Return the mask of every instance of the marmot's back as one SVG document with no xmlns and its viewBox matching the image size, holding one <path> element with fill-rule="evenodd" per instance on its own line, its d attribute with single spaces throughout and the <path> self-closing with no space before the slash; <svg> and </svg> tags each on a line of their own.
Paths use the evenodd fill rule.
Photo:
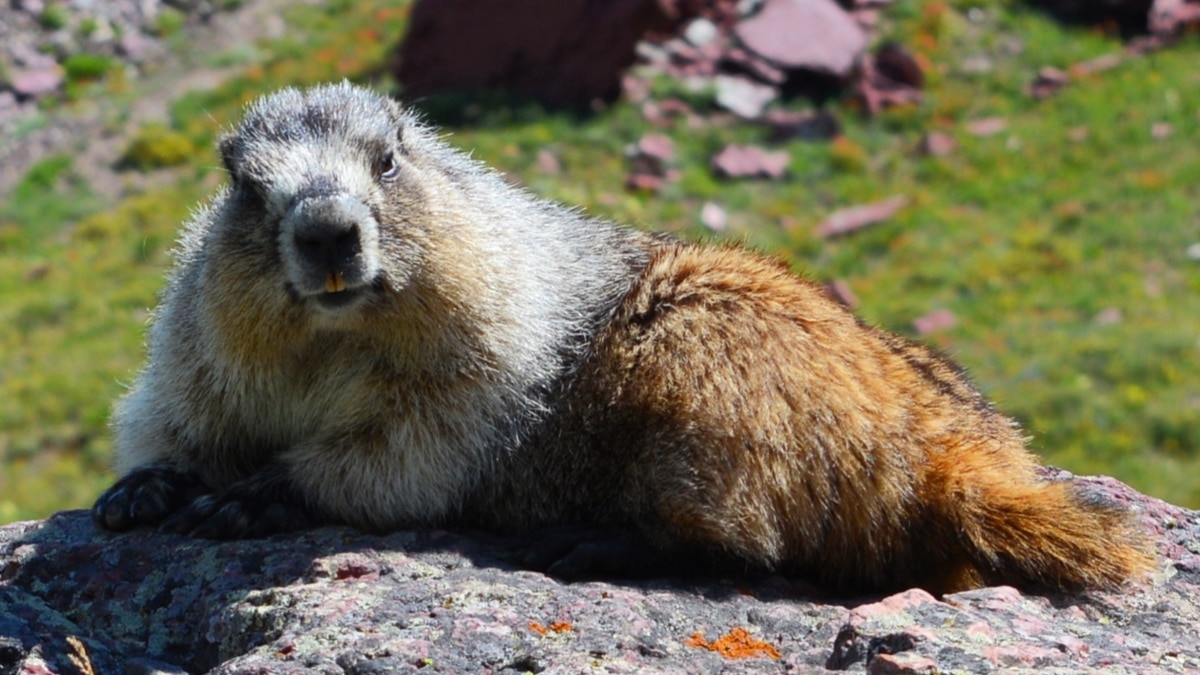
<svg viewBox="0 0 1200 675">
<path fill-rule="evenodd" d="M 844 589 L 891 588 L 914 583 L 942 591 L 993 582 L 1112 587 L 1153 562 L 1123 513 L 1079 498 L 1068 485 L 1043 483 L 1013 424 L 993 410 L 956 368 L 917 345 L 865 326 L 818 290 L 775 263 L 748 252 L 666 242 L 533 198 L 451 148 L 392 101 L 348 84 L 274 94 L 251 107 L 243 124 L 219 144 L 232 183 L 186 228 L 180 258 L 152 330 L 148 365 L 113 417 L 121 481 L 96 503 L 97 519 L 115 529 L 150 523 L 207 536 L 250 536 L 330 521 L 377 529 L 461 523 L 528 532 L 561 524 L 625 529 L 615 560 L 628 566 L 685 555 L 795 574 Z M 560 571 L 587 573 L 589 547 L 566 548 Z"/>
</svg>

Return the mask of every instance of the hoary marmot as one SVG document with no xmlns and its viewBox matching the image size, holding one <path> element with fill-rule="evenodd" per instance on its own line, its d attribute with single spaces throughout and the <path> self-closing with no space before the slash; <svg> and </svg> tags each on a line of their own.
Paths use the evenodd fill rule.
<svg viewBox="0 0 1200 675">
<path fill-rule="evenodd" d="M 373 531 L 438 525 L 536 534 L 543 528 L 575 525 L 623 533 L 628 544 L 609 557 L 567 548 L 553 570 L 579 575 L 620 562 L 699 560 L 787 574 L 842 591 L 890 590 L 918 584 L 938 593 L 995 583 L 1066 589 L 1113 587 L 1151 567 L 1154 558 L 1127 513 L 1082 494 L 1072 483 L 1043 481 L 1016 425 L 996 411 L 954 365 L 920 345 L 863 324 L 822 290 L 771 259 L 738 248 L 696 245 L 640 233 L 537 198 L 449 146 L 400 104 L 363 88 L 342 84 L 279 92 L 250 105 L 243 123 L 218 143 L 231 183 L 190 220 L 150 333 L 148 363 L 113 415 L 119 481 L 93 507 L 97 522 L 116 531 L 147 524 L 207 537 L 249 537 L 326 523 L 342 523 Z"/>
</svg>

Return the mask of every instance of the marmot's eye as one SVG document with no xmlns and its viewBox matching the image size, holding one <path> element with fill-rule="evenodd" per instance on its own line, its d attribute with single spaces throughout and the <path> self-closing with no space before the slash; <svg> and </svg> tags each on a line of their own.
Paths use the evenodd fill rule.
<svg viewBox="0 0 1200 675">
<path fill-rule="evenodd" d="M 381 180 L 390 181 L 398 177 L 400 169 L 393 152 L 389 152 L 385 158 L 379 163 L 379 175 Z"/>
</svg>

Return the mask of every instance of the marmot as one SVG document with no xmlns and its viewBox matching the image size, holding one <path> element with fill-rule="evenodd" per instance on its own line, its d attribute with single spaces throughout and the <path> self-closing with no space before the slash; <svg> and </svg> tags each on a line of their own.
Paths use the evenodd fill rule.
<svg viewBox="0 0 1200 675">
<path fill-rule="evenodd" d="M 251 104 L 241 125 L 218 142 L 230 183 L 188 223 L 149 336 L 148 363 L 113 415 L 117 471 L 122 477 L 93 507 L 97 523 L 114 531 L 147 525 L 207 537 L 251 537 L 331 522 L 377 531 L 426 526 L 457 526 L 497 532 L 532 533 L 575 525 L 625 534 L 627 561 L 703 560 L 795 576 L 837 591 L 883 591 L 918 585 L 939 593 L 996 583 L 1055 589 L 1112 588 L 1153 566 L 1153 556 L 1128 514 L 1062 482 L 1044 482 L 1016 424 L 996 411 L 956 366 L 914 342 L 865 325 L 815 285 L 764 256 L 734 247 L 691 244 L 628 229 L 537 198 L 448 145 L 412 113 L 387 97 L 346 83 L 276 93 Z M 586 574 L 589 560 L 568 550 L 557 569 Z"/>
</svg>

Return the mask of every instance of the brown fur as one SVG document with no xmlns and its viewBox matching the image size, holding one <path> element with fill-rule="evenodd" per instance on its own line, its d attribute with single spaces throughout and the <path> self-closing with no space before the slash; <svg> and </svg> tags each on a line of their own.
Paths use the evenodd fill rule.
<svg viewBox="0 0 1200 675">
<path fill-rule="evenodd" d="M 750 568 L 792 574 L 838 590 L 877 590 L 919 585 L 942 593 L 996 582 L 1066 589 L 1113 588 L 1151 568 L 1155 559 L 1128 514 L 1081 496 L 1071 484 L 1043 482 L 1015 424 L 995 411 L 955 366 L 914 342 L 866 326 L 821 290 L 772 260 L 740 249 L 691 245 L 643 235 L 533 198 L 447 147 L 396 104 L 363 90 L 345 85 L 281 93 L 258 104 L 220 147 L 234 183 L 192 221 L 152 332 L 149 364 L 114 416 L 121 480 L 94 507 L 98 523 L 116 530 L 149 523 L 206 536 L 252 536 L 324 521 L 375 529 L 458 524 L 522 533 L 566 523 L 627 530 L 660 556 L 721 558 Z M 329 288 L 330 274 L 348 280 L 351 296 Z M 311 253 L 312 236 L 325 237 L 326 253 Z"/>
<path fill-rule="evenodd" d="M 781 570 L 835 589 L 881 589 L 918 585 L 940 593 L 999 583 L 1073 589 L 1116 586 L 1152 567 L 1153 558 L 1125 512 L 1090 504 L 1068 484 L 1043 481 L 1016 425 L 996 412 L 951 364 L 919 345 L 863 325 L 817 285 L 796 277 L 773 261 L 740 249 L 677 244 L 661 247 L 612 321 L 603 329 L 562 410 L 570 417 L 534 466 L 542 484 L 573 486 L 552 492 L 559 505 L 488 502 L 492 527 L 562 518 L 573 512 L 602 513 L 612 522 L 635 525 L 662 548 L 723 550 L 762 569 Z M 598 475 L 608 488 L 598 494 L 585 488 Z M 577 440 L 581 454 L 565 453 L 565 438 Z"/>
</svg>

